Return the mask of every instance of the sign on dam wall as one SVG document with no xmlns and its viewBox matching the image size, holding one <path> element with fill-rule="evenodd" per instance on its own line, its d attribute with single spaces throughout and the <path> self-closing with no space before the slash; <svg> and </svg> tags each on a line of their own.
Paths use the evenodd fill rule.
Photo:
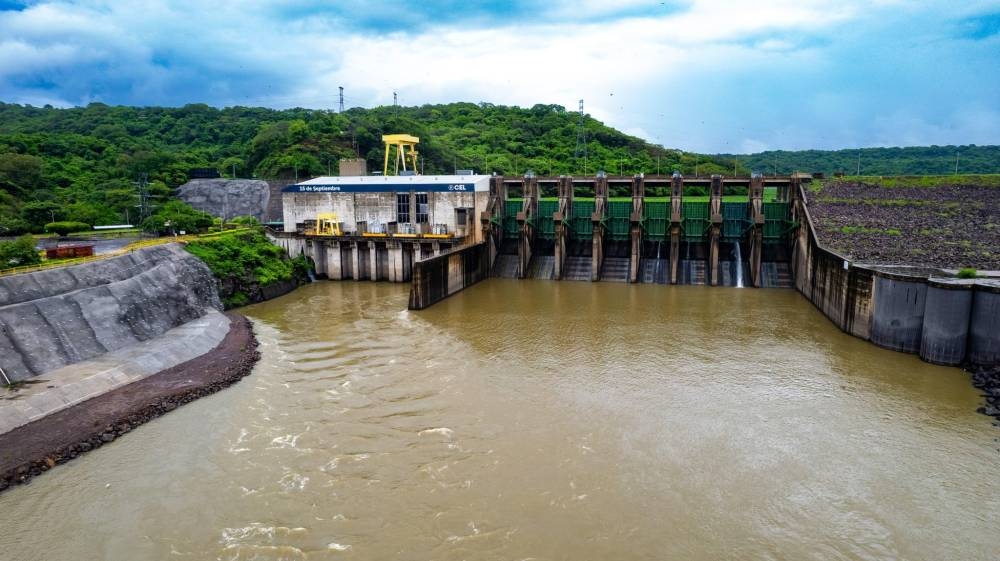
<svg viewBox="0 0 1000 561">
<path fill-rule="evenodd" d="M 202 316 L 209 310 L 222 308 L 211 272 L 204 263 L 174 243 L 137 250 L 122 256 L 83 264 L 0 278 L 0 367 L 10 380 L 24 380 L 70 364 L 90 359 L 159 335 L 170 329 Z"/>
</svg>

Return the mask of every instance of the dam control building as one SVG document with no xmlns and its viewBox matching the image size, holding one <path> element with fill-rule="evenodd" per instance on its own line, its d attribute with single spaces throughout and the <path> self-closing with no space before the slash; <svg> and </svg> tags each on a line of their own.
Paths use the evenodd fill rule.
<svg viewBox="0 0 1000 561">
<path fill-rule="evenodd" d="M 481 175 L 420 175 L 319 177 L 282 188 L 284 235 L 274 240 L 285 247 L 291 255 L 307 254 L 313 259 L 317 274 L 333 279 L 381 280 L 401 282 L 410 280 L 413 261 L 432 256 L 453 247 L 481 242 L 483 237 L 476 218 L 488 207 L 490 191 L 490 177 Z"/>
</svg>

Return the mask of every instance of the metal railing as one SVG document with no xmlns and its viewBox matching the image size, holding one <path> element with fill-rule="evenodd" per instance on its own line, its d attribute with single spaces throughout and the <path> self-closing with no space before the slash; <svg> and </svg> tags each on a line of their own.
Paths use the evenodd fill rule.
<svg viewBox="0 0 1000 561">
<path fill-rule="evenodd" d="M 172 236 L 136 241 L 116 250 L 98 255 L 54 261 L 5 269 L 0 269 L 0 277 L 10 276 L 20 274 L 75 265 L 117 257 L 143 248 L 177 242 L 185 243 L 191 241 L 202 239 L 209 239 L 248 231 L 252 228 L 241 228 L 204 234 L 177 236 Z"/>
</svg>

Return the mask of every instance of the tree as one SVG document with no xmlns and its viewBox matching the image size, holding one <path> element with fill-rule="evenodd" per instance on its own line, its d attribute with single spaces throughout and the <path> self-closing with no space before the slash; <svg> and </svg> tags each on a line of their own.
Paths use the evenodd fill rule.
<svg viewBox="0 0 1000 561">
<path fill-rule="evenodd" d="M 41 259 L 38 252 L 35 248 L 34 238 L 30 234 L 26 234 L 13 241 L 0 241 L 0 268 L 9 268 L 30 265 L 40 263 Z"/>
<path fill-rule="evenodd" d="M 172 200 L 163 205 L 157 212 L 143 221 L 141 226 L 144 231 L 157 233 L 162 235 L 183 232 L 190 233 L 204 230 L 213 225 L 213 218 L 207 213 L 197 210 L 179 200 Z"/>
<path fill-rule="evenodd" d="M 62 237 L 64 237 L 71 233 L 91 230 L 91 226 L 85 223 L 72 221 L 61 221 L 59 222 L 53 222 L 46 224 L 44 228 L 48 232 L 57 234 Z"/>
<path fill-rule="evenodd" d="M 62 206 L 54 202 L 48 201 L 31 201 L 21 205 L 21 215 L 31 226 L 41 230 L 46 223 L 53 222 L 63 217 Z"/>
</svg>

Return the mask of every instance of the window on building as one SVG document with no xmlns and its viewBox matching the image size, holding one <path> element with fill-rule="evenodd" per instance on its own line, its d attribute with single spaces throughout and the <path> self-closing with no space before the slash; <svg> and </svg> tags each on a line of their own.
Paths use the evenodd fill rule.
<svg viewBox="0 0 1000 561">
<path fill-rule="evenodd" d="M 429 223 L 428 214 L 428 193 L 416 193 L 416 223 Z"/>
<path fill-rule="evenodd" d="M 397 223 L 410 223 L 410 196 L 407 192 L 406 194 L 396 194 L 397 212 Z"/>
</svg>

